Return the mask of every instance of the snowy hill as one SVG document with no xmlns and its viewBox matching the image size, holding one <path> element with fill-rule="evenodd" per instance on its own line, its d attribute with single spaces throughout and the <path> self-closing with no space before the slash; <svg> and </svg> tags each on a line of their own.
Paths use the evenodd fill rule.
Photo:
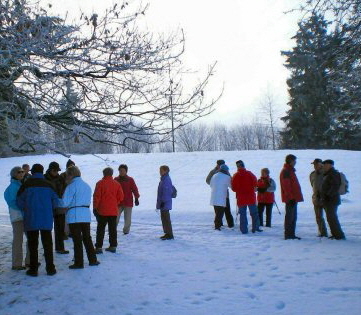
<svg viewBox="0 0 361 315">
<path fill-rule="evenodd" d="M 295 151 L 197 152 L 193 153 L 101 155 L 102 159 L 89 155 L 71 157 L 81 169 L 83 178 L 93 187 L 101 177 L 103 167 L 110 166 L 116 170 L 119 164 L 124 163 L 129 166 L 129 175 L 135 178 L 141 194 L 139 207 L 134 208 L 132 228 L 129 235 L 118 234 L 119 247 L 116 254 L 107 253 L 97 256 L 101 263 L 98 267 L 86 267 L 82 270 L 68 270 L 73 255 L 55 255 L 55 262 L 58 273 L 53 277 L 46 276 L 43 262 L 37 278 L 27 277 L 23 271 L 11 271 L 11 227 L 5 201 L 0 197 L 0 254 L 0 315 L 42 314 L 53 315 L 71 314 L 151 315 L 174 314 L 200 315 L 237 314 L 361 314 L 361 193 L 361 180 L 359 168 L 361 152 L 332 150 L 306 151 Z M 241 235 L 238 225 L 233 229 L 213 230 L 213 209 L 209 206 L 210 190 L 204 179 L 217 159 L 226 159 L 232 173 L 236 172 L 235 161 L 242 158 L 248 168 L 259 178 L 261 168 L 268 167 L 278 186 L 276 197 L 282 216 L 274 208 L 273 217 L 273 227 L 258 234 Z M 345 196 L 339 210 L 340 221 L 346 235 L 347 241 L 335 241 L 318 238 L 311 197 L 311 190 L 308 177 L 313 167 L 310 163 L 317 157 L 323 159 L 330 158 L 335 160 L 335 168 L 345 173 L 350 183 L 350 193 Z M 280 202 L 279 175 L 285 156 L 293 152 L 298 158 L 296 167 L 305 200 L 299 207 L 296 233 L 302 237 L 302 241 L 283 241 L 284 205 Z M 158 167 L 163 164 L 169 165 L 173 182 L 179 192 L 171 214 L 175 241 L 160 241 L 158 237 L 163 234 L 159 214 L 155 212 L 156 191 L 159 180 Z M 4 191 L 10 179 L 8 174 L 11 168 L 16 165 L 42 163 L 45 169 L 52 160 L 58 161 L 64 169 L 67 158 L 56 155 L 46 155 L 0 159 L 0 166 L 4 175 L 0 180 L 0 190 Z M 234 194 L 231 193 L 231 204 L 233 215 L 236 211 Z M 72 251 L 72 240 L 67 240 L 66 247 Z M 96 224 L 92 222 L 92 235 L 94 241 Z M 122 220 L 117 230 L 122 228 Z"/>
</svg>

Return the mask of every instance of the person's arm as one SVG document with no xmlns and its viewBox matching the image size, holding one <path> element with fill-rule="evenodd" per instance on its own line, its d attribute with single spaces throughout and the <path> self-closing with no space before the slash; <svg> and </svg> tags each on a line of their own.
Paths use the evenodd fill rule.
<svg viewBox="0 0 361 315">
<path fill-rule="evenodd" d="M 138 199 L 140 196 L 138 188 L 133 178 L 131 180 L 131 190 L 135 198 Z"/>
<path fill-rule="evenodd" d="M 282 171 L 280 180 L 281 182 L 281 186 L 284 193 L 286 203 L 290 201 L 295 199 L 294 196 L 292 189 L 292 183 L 290 171 L 286 170 Z"/>
<path fill-rule="evenodd" d="M 96 185 L 93 195 L 93 207 L 94 209 L 98 209 L 100 202 L 102 193 L 101 192 L 101 185 L 99 181 Z"/>
<path fill-rule="evenodd" d="M 124 193 L 121 185 L 118 183 L 117 197 L 118 207 L 120 204 L 124 199 Z"/>
<path fill-rule="evenodd" d="M 211 170 L 206 178 L 206 182 L 209 186 L 210 185 L 211 179 L 216 172 L 216 168 L 212 170 Z"/>
</svg>

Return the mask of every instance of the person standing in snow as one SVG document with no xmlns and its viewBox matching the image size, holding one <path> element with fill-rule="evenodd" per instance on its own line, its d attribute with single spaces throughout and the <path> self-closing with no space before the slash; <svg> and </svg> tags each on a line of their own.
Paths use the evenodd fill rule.
<svg viewBox="0 0 361 315">
<path fill-rule="evenodd" d="M 24 164 L 23 163 L 22 168 L 24 172 L 24 176 L 22 180 L 22 184 L 23 183 L 31 176 L 30 172 L 30 168 L 29 164 Z"/>
<path fill-rule="evenodd" d="M 74 264 L 70 265 L 68 269 L 84 269 L 83 248 L 83 243 L 86 250 L 88 260 L 90 266 L 95 266 L 99 265 L 93 244 L 90 232 L 90 226 L 91 218 L 90 207 L 92 192 L 90 187 L 81 177 L 81 173 L 78 167 L 74 166 L 71 166 L 67 168 L 66 172 L 69 183 L 64 192 L 62 200 L 62 207 L 67 208 L 66 217 L 66 221 L 69 225 L 69 228 L 72 235 L 74 250 Z"/>
<path fill-rule="evenodd" d="M 167 165 L 161 165 L 160 168 L 160 176 L 161 176 L 157 192 L 157 198 L 156 209 L 160 209 L 161 219 L 164 233 L 164 235 L 159 238 L 162 240 L 170 240 L 174 238 L 170 216 L 170 210 L 172 209 L 172 205 L 173 187 L 171 179 L 169 175 L 170 170 Z"/>
<path fill-rule="evenodd" d="M 45 179 L 43 173 L 44 169 L 41 164 L 34 164 L 31 170 L 32 176 L 19 188 L 17 199 L 17 204 L 24 214 L 24 228 L 27 235 L 30 258 L 30 266 L 26 273 L 28 276 L 37 276 L 39 264 L 38 259 L 38 245 L 39 233 L 40 231 L 46 264 L 46 271 L 49 276 L 56 274 L 56 271 L 53 258 L 53 244 L 51 231 L 53 227 L 53 215 L 55 210 L 58 206 L 59 200 L 57 195 L 53 188 L 52 184 Z"/>
<path fill-rule="evenodd" d="M 117 226 L 121 215 L 124 211 L 124 221 L 123 234 L 129 234 L 130 230 L 132 213 L 133 203 L 133 194 L 135 199 L 134 202 L 135 206 L 139 206 L 139 197 L 140 197 L 139 193 L 138 188 L 133 178 L 127 175 L 128 169 L 127 165 L 121 164 L 118 169 L 119 171 L 119 176 L 114 179 L 119 182 L 122 187 L 124 195 L 124 198 L 120 205 L 119 210 L 119 214 L 117 218 Z"/>
<path fill-rule="evenodd" d="M 314 165 L 314 171 L 311 172 L 309 177 L 312 188 L 313 189 L 312 200 L 314 207 L 315 216 L 318 229 L 318 237 L 328 237 L 327 229 L 323 215 L 324 206 L 323 205 L 321 193 L 322 188 L 323 176 L 324 178 L 322 159 L 316 158 L 312 163 L 310 163 Z"/>
<path fill-rule="evenodd" d="M 222 222 L 222 218 L 227 204 L 228 188 L 231 188 L 231 179 L 228 166 L 225 164 L 221 164 L 218 172 L 214 174 L 211 178 L 210 182 L 211 192 L 211 199 L 210 204 L 214 207 L 215 215 L 214 224 L 216 230 L 221 230 Z"/>
<path fill-rule="evenodd" d="M 274 193 L 276 189 L 276 184 L 274 180 L 269 176 L 270 172 L 268 168 L 263 168 L 261 171 L 261 176 L 257 183 L 257 191 L 258 211 L 260 222 L 260 226 L 263 226 L 263 215 L 265 207 L 266 209 L 266 227 L 271 227 L 272 211 L 273 205 L 275 201 Z"/>
<path fill-rule="evenodd" d="M 12 270 L 24 270 L 27 268 L 23 264 L 23 245 L 24 227 L 23 214 L 21 210 L 18 206 L 16 202 L 18 192 L 22 184 L 22 180 L 24 175 L 24 171 L 21 167 L 17 166 L 11 169 L 10 174 L 11 177 L 10 184 L 6 189 L 4 193 L 4 198 L 7 203 L 9 209 L 10 219 L 12 226 L 13 231 L 12 252 Z M 29 265 L 30 261 L 28 247 L 27 245 L 27 252 L 25 261 L 25 265 Z"/>
<path fill-rule="evenodd" d="M 324 170 L 324 176 L 321 189 L 321 193 L 322 199 L 331 233 L 330 239 L 342 240 L 346 239 L 343 231 L 339 222 L 337 211 L 338 207 L 341 203 L 341 199 L 340 197 L 339 190 L 341 183 L 341 178 L 340 174 L 334 167 L 334 161 L 329 159 L 322 162 Z"/>
<path fill-rule="evenodd" d="M 61 208 L 57 208 L 54 215 L 54 227 L 55 249 L 56 253 L 61 254 L 67 254 L 70 252 L 67 250 L 65 250 L 64 242 L 65 220 L 65 211 Z M 56 162 L 51 162 L 45 175 L 45 179 L 49 181 L 53 184 L 54 189 L 60 199 L 61 199 L 65 189 L 66 184 L 65 183 L 64 177 L 59 175 L 59 171 L 61 171 L 59 164 Z"/>
<path fill-rule="evenodd" d="M 256 204 L 256 197 L 257 179 L 255 175 L 251 172 L 246 169 L 243 161 L 239 160 L 236 163 L 238 170 L 234 175 L 231 182 L 233 192 L 236 192 L 237 204 L 239 208 L 240 222 L 240 229 L 243 235 L 248 233 L 247 206 L 249 209 L 252 220 L 252 233 L 264 231 L 259 228 L 259 217 Z"/>
<path fill-rule="evenodd" d="M 226 206 L 224 210 L 224 212 L 227 222 L 227 224 L 229 228 L 233 228 L 234 226 L 234 219 L 231 212 L 229 196 L 229 192 L 227 189 L 227 193 Z M 206 182 L 209 186 L 210 185 L 211 179 L 217 172 L 219 172 L 221 165 L 225 164 L 225 161 L 223 160 L 217 160 L 215 168 L 211 170 L 206 178 Z M 221 226 L 223 226 L 223 216 L 222 214 L 221 222 Z"/>
<path fill-rule="evenodd" d="M 123 201 L 124 197 L 123 191 L 121 186 L 117 181 L 113 179 L 113 168 L 108 167 L 103 170 L 103 179 L 97 182 L 93 196 L 93 210 L 97 220 L 97 229 L 95 249 L 97 254 L 103 253 L 102 249 L 106 226 L 108 225 L 109 243 L 109 247 L 104 250 L 115 253 L 118 244 L 117 239 L 117 219 L 120 203 Z"/>
<path fill-rule="evenodd" d="M 72 236 L 69 229 L 69 225 L 65 222 L 64 233 L 64 240 L 66 240 L 69 238 L 67 237 L 72 237 Z M 64 192 L 66 187 L 69 183 L 69 179 L 68 181 L 66 170 L 64 172 L 59 175 L 63 178 L 63 179 L 65 183 Z M 75 166 L 75 162 L 70 159 L 69 158 L 66 164 L 66 169 L 67 169 L 72 166 Z"/>
<path fill-rule="evenodd" d="M 301 238 L 295 235 L 296 226 L 297 218 L 297 208 L 298 202 L 303 202 L 303 197 L 300 185 L 298 179 L 296 175 L 296 171 L 294 167 L 296 164 L 296 156 L 290 154 L 285 157 L 285 163 L 281 172 L 280 175 L 281 192 L 282 200 L 285 204 L 284 236 L 285 240 L 292 239 L 296 239 L 300 240 Z"/>
</svg>

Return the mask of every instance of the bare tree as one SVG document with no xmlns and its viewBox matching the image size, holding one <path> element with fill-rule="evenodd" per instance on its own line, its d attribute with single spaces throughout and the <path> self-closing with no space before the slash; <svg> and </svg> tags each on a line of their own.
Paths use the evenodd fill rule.
<svg viewBox="0 0 361 315">
<path fill-rule="evenodd" d="M 207 95 L 206 88 L 215 66 L 210 66 L 204 77 L 188 90 L 183 85 L 186 75 L 182 69 L 182 57 L 185 39 L 181 31 L 165 36 L 156 36 L 138 29 L 137 23 L 146 13 L 147 5 L 132 12 L 127 2 L 116 4 L 101 15 L 96 13 L 89 16 L 81 14 L 78 24 L 69 24 L 66 18 L 49 15 L 45 8 L 38 7 L 36 0 L 0 1 L 0 132 L 7 135 L 8 144 L 13 151 L 24 153 L 34 151 L 39 145 L 57 152 L 57 139 L 52 139 L 40 126 L 45 125 L 66 133 L 70 133 L 74 139 L 86 138 L 94 142 L 105 142 L 115 145 L 125 145 L 128 139 L 137 140 L 132 135 L 142 134 L 157 135 L 160 142 L 167 137 L 171 131 L 169 116 L 171 109 L 166 95 L 171 83 L 174 94 L 178 95 L 172 105 L 175 129 L 210 113 L 220 94 L 214 97 Z M 66 94 L 66 84 L 69 80 L 81 101 L 64 108 L 59 102 Z M 109 135 L 106 139 L 97 137 L 100 133 Z M 120 134 L 129 134 L 119 142 Z M 172 73 L 172 83 L 168 77 L 168 73 Z M 134 119 L 138 122 L 135 129 Z"/>
<path fill-rule="evenodd" d="M 200 151 L 211 151 L 212 149 L 213 135 L 209 126 L 202 124 L 197 125 L 191 124 L 177 130 L 176 141 L 178 150 L 187 152 Z"/>
</svg>

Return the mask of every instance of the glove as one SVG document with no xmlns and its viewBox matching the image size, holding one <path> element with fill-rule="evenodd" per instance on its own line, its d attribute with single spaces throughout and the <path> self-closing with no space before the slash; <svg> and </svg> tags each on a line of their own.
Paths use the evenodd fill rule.
<svg viewBox="0 0 361 315">
<path fill-rule="evenodd" d="M 292 200 L 290 200 L 289 199 L 288 204 L 292 206 L 296 204 L 296 202 L 293 198 Z"/>
<path fill-rule="evenodd" d="M 135 202 L 135 206 L 139 206 L 139 200 L 140 199 L 136 198 L 134 204 Z"/>
<path fill-rule="evenodd" d="M 263 193 L 266 192 L 267 188 L 263 188 L 259 187 L 257 188 L 257 192 Z"/>
<path fill-rule="evenodd" d="M 165 202 L 161 202 L 160 205 L 160 209 L 163 209 L 165 204 L 163 203 Z"/>
<path fill-rule="evenodd" d="M 94 216 L 97 217 L 99 215 L 97 209 L 94 208 L 93 211 Z"/>
</svg>

